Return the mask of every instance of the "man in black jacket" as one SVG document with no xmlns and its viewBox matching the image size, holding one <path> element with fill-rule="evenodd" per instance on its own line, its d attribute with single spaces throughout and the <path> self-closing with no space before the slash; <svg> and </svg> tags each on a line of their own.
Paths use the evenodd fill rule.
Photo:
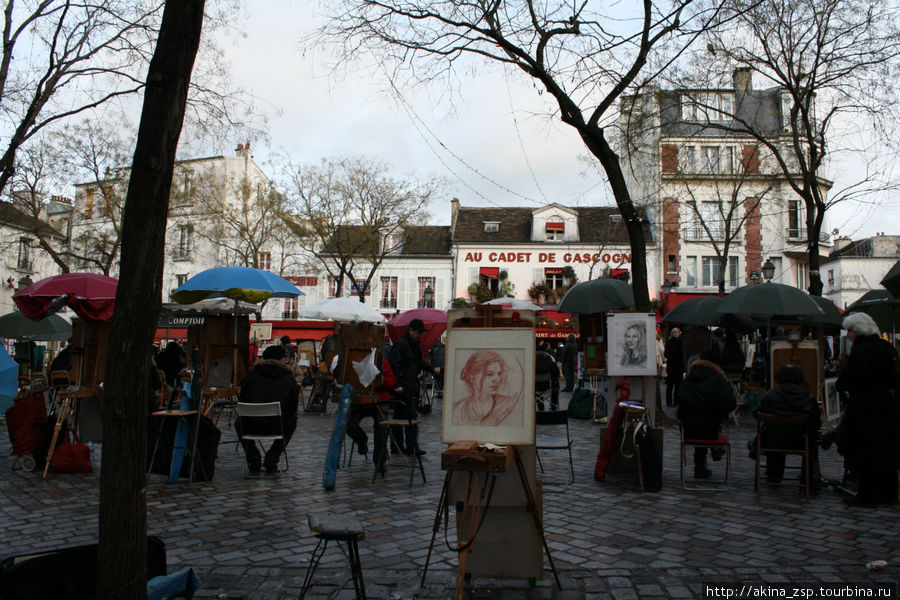
<svg viewBox="0 0 900 600">
<path fill-rule="evenodd" d="M 256 362 L 250 372 L 240 384 L 239 402 L 264 403 L 278 401 L 281 405 L 281 420 L 284 441 L 274 440 L 262 460 L 255 442 L 241 440 L 250 472 L 259 473 L 262 465 L 269 474 L 277 472 L 279 459 L 296 428 L 299 392 L 299 388 L 290 365 L 286 350 L 281 345 L 268 347 L 263 353 L 262 359 Z M 239 439 L 242 435 L 239 418 L 235 426 Z"/>
<path fill-rule="evenodd" d="M 689 366 L 687 374 L 678 391 L 678 403 L 677 416 L 682 422 L 684 439 L 714 440 L 718 438 L 720 425 L 736 406 L 736 400 L 732 386 L 728 382 L 720 366 L 718 355 L 710 352 L 705 352 Z M 694 478 L 709 478 L 712 472 L 706 467 L 706 448 L 695 448 L 694 459 Z M 713 460 L 719 459 L 714 453 Z"/>
<path fill-rule="evenodd" d="M 441 369 L 424 362 L 419 344 L 419 340 L 425 329 L 423 321 L 419 319 L 413 319 L 408 326 L 406 332 L 393 344 L 388 359 L 396 380 L 396 387 L 402 388 L 401 400 L 403 407 L 395 411 L 394 418 L 414 420 L 418 418 L 418 410 L 419 374 L 422 368 L 434 374 L 439 374 Z M 408 455 L 424 455 L 425 451 L 419 449 L 417 441 L 417 425 L 394 429 L 393 433 L 397 443 L 402 446 L 401 450 Z"/>
</svg>

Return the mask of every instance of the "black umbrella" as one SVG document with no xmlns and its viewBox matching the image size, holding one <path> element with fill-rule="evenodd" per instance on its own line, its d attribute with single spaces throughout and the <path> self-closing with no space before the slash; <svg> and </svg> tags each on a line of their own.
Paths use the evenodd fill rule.
<svg viewBox="0 0 900 600">
<path fill-rule="evenodd" d="M 871 316 L 883 331 L 895 332 L 900 324 L 900 300 L 887 290 L 871 290 L 847 307 L 845 314 L 856 312 L 863 312 Z"/>
<path fill-rule="evenodd" d="M 809 316 L 821 316 L 825 313 L 814 300 L 805 292 L 797 288 L 777 283 L 767 282 L 762 284 L 756 284 L 740 287 L 727 296 L 718 307 L 716 312 L 743 315 L 752 314 L 769 318 L 786 316 L 793 317 L 802 315 Z"/>
<path fill-rule="evenodd" d="M 724 299 L 718 296 L 707 296 L 705 297 L 691 298 L 681 302 L 665 314 L 662 320 L 665 322 L 699 326 L 722 327 L 732 329 L 751 330 L 763 325 L 744 315 L 720 313 L 716 311 Z"/>
<path fill-rule="evenodd" d="M 900 261 L 898 261 L 888 272 L 881 281 L 881 283 L 889 292 L 895 296 L 900 297 Z"/>
<path fill-rule="evenodd" d="M 841 329 L 842 323 L 843 315 L 836 305 L 829 299 L 819 296 L 810 296 L 823 311 L 823 315 L 798 315 L 794 317 L 781 317 L 773 318 L 772 321 L 779 324 L 795 325 L 803 325 L 811 327 L 834 329 Z"/>
<path fill-rule="evenodd" d="M 590 314 L 602 313 L 634 306 L 635 302 L 631 286 L 619 279 L 601 278 L 580 283 L 572 287 L 565 293 L 556 310 L 563 313 Z"/>
</svg>

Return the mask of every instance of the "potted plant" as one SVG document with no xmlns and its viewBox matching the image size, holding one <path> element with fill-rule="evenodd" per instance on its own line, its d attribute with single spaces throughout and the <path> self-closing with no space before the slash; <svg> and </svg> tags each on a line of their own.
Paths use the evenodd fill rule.
<svg viewBox="0 0 900 600">
<path fill-rule="evenodd" d="M 542 304 L 546 302 L 546 298 L 550 291 L 550 289 L 546 282 L 540 281 L 542 282 L 534 282 L 527 292 L 530 297 L 539 304 Z"/>
</svg>

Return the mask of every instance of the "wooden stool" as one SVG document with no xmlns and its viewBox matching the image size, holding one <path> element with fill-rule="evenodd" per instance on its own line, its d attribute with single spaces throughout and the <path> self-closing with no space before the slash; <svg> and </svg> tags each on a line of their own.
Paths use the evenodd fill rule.
<svg viewBox="0 0 900 600">
<path fill-rule="evenodd" d="M 315 537 L 319 540 L 313 551 L 300 594 L 298 599 L 302 600 L 311 586 L 313 577 L 320 561 L 327 547 L 329 541 L 334 540 L 340 545 L 341 540 L 347 543 L 347 550 L 341 549 L 349 560 L 357 600 L 365 600 L 366 596 L 363 577 L 358 548 L 358 542 L 366 536 L 361 522 L 355 517 L 350 515 L 310 514 L 308 518 L 308 525 Z"/>
</svg>

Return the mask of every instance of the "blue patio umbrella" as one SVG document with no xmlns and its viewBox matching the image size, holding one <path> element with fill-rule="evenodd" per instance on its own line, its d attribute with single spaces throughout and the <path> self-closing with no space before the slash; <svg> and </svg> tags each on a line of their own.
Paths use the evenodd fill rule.
<svg viewBox="0 0 900 600">
<path fill-rule="evenodd" d="M 7 409 L 13 405 L 13 397 L 16 393 L 18 389 L 18 365 L 9 355 L 5 350 L 0 350 L 0 415 L 5 415 Z"/>
<path fill-rule="evenodd" d="M 269 271 L 239 266 L 213 268 L 201 272 L 189 279 L 172 293 L 172 299 L 181 304 L 189 304 L 211 297 L 226 297 L 236 301 L 243 301 L 258 303 L 271 297 L 295 297 L 304 294 L 286 279 Z"/>
</svg>

